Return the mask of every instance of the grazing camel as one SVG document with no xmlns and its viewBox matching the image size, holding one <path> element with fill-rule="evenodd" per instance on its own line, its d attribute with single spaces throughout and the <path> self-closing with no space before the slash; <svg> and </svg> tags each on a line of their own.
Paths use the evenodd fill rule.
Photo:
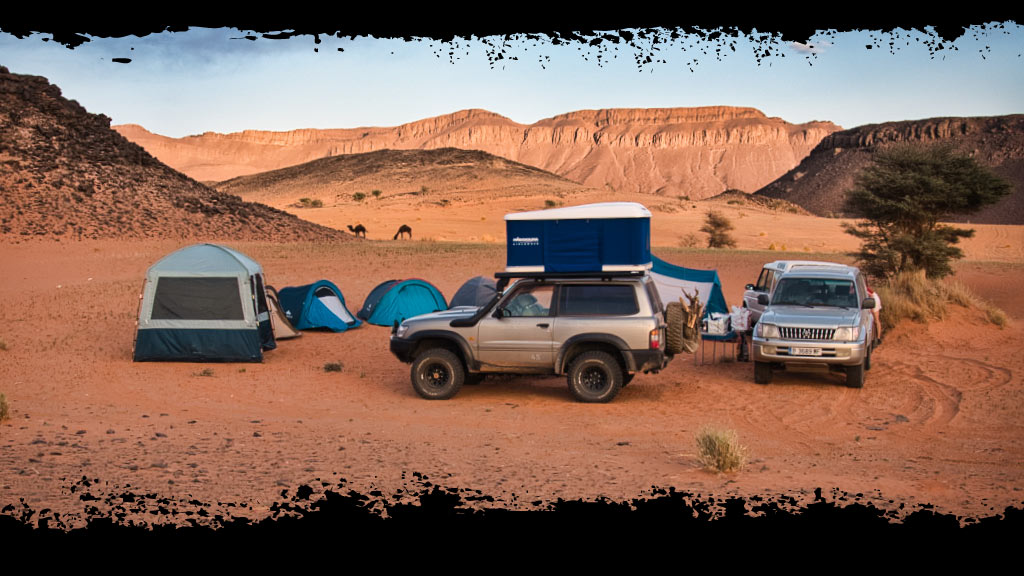
<svg viewBox="0 0 1024 576">
<path fill-rule="evenodd" d="M 411 240 L 412 232 L 411 228 L 407 225 L 403 224 L 398 230 L 396 234 L 393 239 L 396 240 L 401 236 L 407 233 L 409 236 Z"/>
<path fill-rule="evenodd" d="M 356 236 L 362 235 L 362 237 L 366 238 L 366 229 L 362 224 L 358 224 L 354 227 L 348 224 L 348 229 Z"/>
</svg>

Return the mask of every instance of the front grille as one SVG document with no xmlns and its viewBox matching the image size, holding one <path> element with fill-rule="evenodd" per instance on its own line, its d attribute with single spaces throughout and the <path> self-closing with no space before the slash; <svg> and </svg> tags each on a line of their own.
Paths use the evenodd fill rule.
<svg viewBox="0 0 1024 576">
<path fill-rule="evenodd" d="M 805 328 L 793 327 L 779 327 L 782 339 L 793 340 L 833 340 L 834 329 Z"/>
</svg>

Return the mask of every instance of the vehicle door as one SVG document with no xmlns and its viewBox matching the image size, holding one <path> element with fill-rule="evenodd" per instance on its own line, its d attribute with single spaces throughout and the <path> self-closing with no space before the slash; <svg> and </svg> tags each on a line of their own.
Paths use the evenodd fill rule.
<svg viewBox="0 0 1024 576">
<path fill-rule="evenodd" d="M 748 284 L 743 296 L 745 305 L 751 312 L 751 325 L 757 322 L 764 311 L 765 306 L 758 303 L 757 299 L 759 294 L 766 294 L 770 296 L 774 287 L 776 273 L 775 270 L 768 268 L 763 268 L 756 284 Z"/>
<path fill-rule="evenodd" d="M 495 307 L 495 312 L 480 320 L 478 336 L 479 362 L 490 367 L 519 368 L 530 368 L 551 370 L 554 364 L 552 339 L 553 323 L 552 312 L 554 285 L 530 282 L 518 285 L 513 292 Z"/>
</svg>

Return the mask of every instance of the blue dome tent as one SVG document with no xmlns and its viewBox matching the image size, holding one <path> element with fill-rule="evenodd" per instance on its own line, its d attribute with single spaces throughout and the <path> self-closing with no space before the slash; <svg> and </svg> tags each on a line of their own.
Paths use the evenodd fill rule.
<svg viewBox="0 0 1024 576">
<path fill-rule="evenodd" d="M 372 290 L 357 316 L 369 323 L 382 326 L 390 326 L 396 321 L 401 322 L 414 316 L 448 309 L 445 298 L 438 289 L 428 282 L 418 279 L 390 280 L 380 284 Z"/>
<path fill-rule="evenodd" d="M 283 288 L 278 293 L 282 311 L 295 328 L 299 330 L 318 328 L 326 328 L 335 332 L 342 332 L 361 325 L 361 321 L 355 317 L 347 310 L 341 290 L 330 281 L 322 280 L 309 285 Z"/>
</svg>

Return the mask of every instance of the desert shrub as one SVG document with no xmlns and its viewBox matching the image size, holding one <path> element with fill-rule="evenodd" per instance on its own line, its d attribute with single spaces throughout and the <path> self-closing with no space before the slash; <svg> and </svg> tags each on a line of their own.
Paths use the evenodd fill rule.
<svg viewBox="0 0 1024 576">
<path fill-rule="evenodd" d="M 696 248 L 700 243 L 700 239 L 697 234 L 690 232 L 680 238 L 679 242 L 679 246 L 687 248 Z"/>
<path fill-rule="evenodd" d="M 739 471 L 745 463 L 747 454 L 746 448 L 739 443 L 737 433 L 732 430 L 723 430 L 706 425 L 697 432 L 696 439 L 698 450 L 697 456 L 700 463 L 707 468 L 723 472 Z"/>
<path fill-rule="evenodd" d="M 194 372 L 194 376 L 205 377 L 210 377 L 214 376 L 214 372 L 212 368 L 205 368 L 199 372 L 195 373 Z"/>
<path fill-rule="evenodd" d="M 324 364 L 323 369 L 326 372 L 342 372 L 344 369 L 344 364 L 340 362 L 330 362 Z"/>
<path fill-rule="evenodd" d="M 379 198 L 382 192 L 378 189 L 374 189 L 371 193 L 374 197 L 375 198 Z"/>
<path fill-rule="evenodd" d="M 734 228 L 731 222 L 720 212 L 713 210 L 707 213 L 704 225 L 701 227 L 700 231 L 708 234 L 708 248 L 735 248 L 736 242 L 730 233 Z"/>
<path fill-rule="evenodd" d="M 545 200 L 545 207 L 548 208 L 552 208 L 557 206 L 559 204 L 555 201 L 550 199 L 546 199 L 548 200 Z"/>
<path fill-rule="evenodd" d="M 6 351 L 7 349 L 7 345 L 5 341 L 1 339 L 0 340 L 0 351 Z"/>
<path fill-rule="evenodd" d="M 306 197 L 304 197 L 299 199 L 298 207 L 305 208 L 318 208 L 323 207 L 323 202 L 319 199 L 313 199 Z"/>
<path fill-rule="evenodd" d="M 357 192 L 352 195 L 354 201 L 360 202 L 362 201 L 366 198 L 366 194 L 365 194 L 361 192 Z"/>
<path fill-rule="evenodd" d="M 882 302 L 882 308 L 879 315 L 884 331 L 893 328 L 903 320 L 909 320 L 920 323 L 944 318 L 951 304 L 982 311 L 989 322 L 1001 328 L 1005 327 L 1008 322 L 1007 316 L 1001 309 L 981 299 L 960 281 L 947 282 L 927 277 L 924 269 L 911 272 L 901 272 L 892 277 L 886 285 L 879 286 L 877 290 Z"/>
<path fill-rule="evenodd" d="M 0 422 L 1 422 L 10 418 L 10 414 L 9 405 L 5 395 L 6 394 L 0 393 Z"/>
<path fill-rule="evenodd" d="M 422 196 L 423 195 L 427 194 L 429 192 L 429 188 L 425 185 L 421 185 L 419 192 Z"/>
</svg>

